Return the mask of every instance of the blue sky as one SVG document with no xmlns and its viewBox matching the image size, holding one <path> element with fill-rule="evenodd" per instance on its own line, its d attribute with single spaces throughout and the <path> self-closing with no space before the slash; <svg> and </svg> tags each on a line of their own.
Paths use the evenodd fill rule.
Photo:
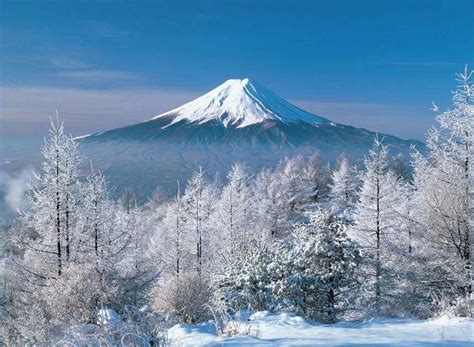
<svg viewBox="0 0 474 347">
<path fill-rule="evenodd" d="M 454 87 L 454 74 L 462 70 L 465 64 L 473 65 L 474 39 L 471 28 L 474 21 L 474 1 L 354 1 L 117 1 L 4 1 L 0 3 L 1 52 L 0 56 L 2 115 L 9 136 L 34 138 L 42 135 L 49 115 L 57 108 L 73 133 L 88 133 L 140 121 L 179 105 L 213 88 L 227 79 L 249 77 L 303 108 L 336 121 L 409 138 L 422 139 L 426 130 L 432 124 L 431 101 L 438 101 L 441 106 L 449 106 L 450 92 Z"/>
</svg>

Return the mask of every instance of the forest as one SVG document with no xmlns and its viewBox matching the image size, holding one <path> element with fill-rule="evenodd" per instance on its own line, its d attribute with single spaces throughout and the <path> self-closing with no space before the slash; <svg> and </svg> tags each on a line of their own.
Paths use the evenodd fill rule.
<svg viewBox="0 0 474 347">
<path fill-rule="evenodd" d="M 374 138 L 373 146 L 362 163 L 354 162 L 342 153 L 336 165 L 330 165 L 319 156 L 286 158 L 276 167 L 252 175 L 243 163 L 236 163 L 224 179 L 208 180 L 204 170 L 197 170 L 188 182 L 176 182 L 176 194 L 170 199 L 159 189 L 144 203 L 138 203 L 132 191 L 128 190 L 117 200 L 105 174 L 99 171 L 81 155 L 79 145 L 58 120 L 53 120 L 42 150 L 43 164 L 28 189 L 27 207 L 18 212 L 17 221 L 6 231 L 4 283 L 4 341 L 9 345 L 67 345 L 67 341 L 89 345 L 98 340 L 111 345 L 168 345 L 167 328 L 177 323 L 198 323 L 212 319 L 218 333 L 227 336 L 240 333 L 233 320 L 237 311 L 291 312 L 312 321 L 330 324 L 343 321 L 360 321 L 374 317 L 410 317 L 424 319 L 446 315 L 466 317 L 471 316 L 472 277 L 470 219 L 470 184 L 472 165 L 472 125 L 474 118 L 472 72 L 467 69 L 458 75 L 451 108 L 441 112 L 435 104 L 436 125 L 427 132 L 424 150 L 413 148 L 411 157 L 393 156 L 381 136 Z M 114 316 L 119 316 L 121 323 L 113 326 Z"/>
</svg>

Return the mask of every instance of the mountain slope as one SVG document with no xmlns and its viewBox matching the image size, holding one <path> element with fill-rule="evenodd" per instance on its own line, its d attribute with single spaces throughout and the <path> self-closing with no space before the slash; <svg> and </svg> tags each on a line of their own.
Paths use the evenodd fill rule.
<svg viewBox="0 0 474 347">
<path fill-rule="evenodd" d="M 280 121 L 284 123 L 302 121 L 312 124 L 327 123 L 328 120 L 311 114 L 298 108 L 255 82 L 246 78 L 244 79 L 234 79 L 228 80 L 218 87 L 204 95 L 182 106 L 151 119 L 154 120 L 162 119 L 172 116 L 173 120 L 170 125 L 178 122 L 184 120 L 188 122 L 202 124 L 214 120 L 218 121 L 225 127 L 232 127 L 243 128 L 255 124 L 270 120 Z"/>
<path fill-rule="evenodd" d="M 131 186 L 144 196 L 156 185 L 160 185 L 169 192 L 174 191 L 177 179 L 186 180 L 200 165 L 211 176 L 218 172 L 223 176 L 235 161 L 245 162 L 253 172 L 265 166 L 274 166 L 285 156 L 301 155 L 306 156 L 317 153 L 329 161 L 334 161 L 342 152 L 357 160 L 363 158 L 371 146 L 375 136 L 374 132 L 332 122 L 325 118 L 311 114 L 291 104 L 255 82 L 245 79 L 239 80 L 233 79 L 226 82 L 204 95 L 182 106 L 137 124 L 83 137 L 80 142 L 87 155 L 100 164 L 102 169 L 106 170 L 113 184 L 120 187 Z M 393 154 L 408 154 L 411 145 L 424 146 L 416 141 L 406 141 L 390 135 L 381 135 Z"/>
</svg>

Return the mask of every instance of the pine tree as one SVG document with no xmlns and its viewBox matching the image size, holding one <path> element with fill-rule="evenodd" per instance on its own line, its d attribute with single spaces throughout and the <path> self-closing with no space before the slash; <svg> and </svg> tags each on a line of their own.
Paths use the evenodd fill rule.
<svg viewBox="0 0 474 347">
<path fill-rule="evenodd" d="M 271 248 L 268 243 L 260 241 L 251 240 L 237 253 L 232 253 L 228 250 L 221 251 L 222 266 L 215 272 L 211 276 L 211 287 L 214 293 L 214 304 L 217 308 L 231 312 L 243 309 L 262 310 L 269 310 L 273 308 L 272 283 L 274 274 L 270 265 L 274 260 L 274 255 Z"/>
<path fill-rule="evenodd" d="M 348 308 L 347 305 L 358 286 L 355 272 L 361 261 L 362 256 L 357 244 L 347 236 L 345 225 L 327 212 L 319 211 L 311 216 L 309 223 L 296 225 L 294 230 L 288 239 L 281 241 L 276 253 L 278 256 L 276 261 L 270 264 L 270 272 L 279 278 L 272 283 L 277 309 L 288 309 L 301 313 L 307 317 L 326 322 L 334 322 L 338 319 L 338 315 Z"/>
</svg>

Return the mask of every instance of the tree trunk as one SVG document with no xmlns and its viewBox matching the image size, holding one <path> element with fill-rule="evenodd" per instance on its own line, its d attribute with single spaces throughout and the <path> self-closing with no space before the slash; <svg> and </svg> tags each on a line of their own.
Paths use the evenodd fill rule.
<svg viewBox="0 0 474 347">
<path fill-rule="evenodd" d="M 180 258 L 181 254 L 180 245 L 180 196 L 180 191 L 179 180 L 178 183 L 178 192 L 176 198 L 176 244 L 175 242 L 176 250 L 176 277 L 179 278 L 180 268 Z"/>
<path fill-rule="evenodd" d="M 66 261 L 69 261 L 70 257 L 70 243 L 69 224 L 69 219 L 70 215 L 69 206 L 69 193 L 67 190 L 66 195 L 66 211 L 65 215 L 66 215 L 65 225 L 66 247 Z M 69 189 L 69 185 L 67 185 L 67 189 Z"/>
<path fill-rule="evenodd" d="M 381 266 L 380 261 L 380 205 L 380 183 L 378 174 L 377 173 L 376 188 L 376 279 L 375 286 L 376 308 L 378 312 L 380 308 L 380 297 L 381 293 L 380 288 Z"/>
<path fill-rule="evenodd" d="M 57 248 L 58 270 L 58 276 L 61 276 L 62 272 L 62 268 L 61 239 L 61 232 L 60 203 L 59 180 L 59 151 L 60 150 L 56 149 L 56 234 Z"/>
<path fill-rule="evenodd" d="M 202 240 L 201 219 L 201 211 L 202 187 L 202 181 L 200 181 L 196 205 L 196 216 L 197 220 L 196 221 L 197 243 L 197 271 L 200 278 L 202 271 Z"/>
</svg>

